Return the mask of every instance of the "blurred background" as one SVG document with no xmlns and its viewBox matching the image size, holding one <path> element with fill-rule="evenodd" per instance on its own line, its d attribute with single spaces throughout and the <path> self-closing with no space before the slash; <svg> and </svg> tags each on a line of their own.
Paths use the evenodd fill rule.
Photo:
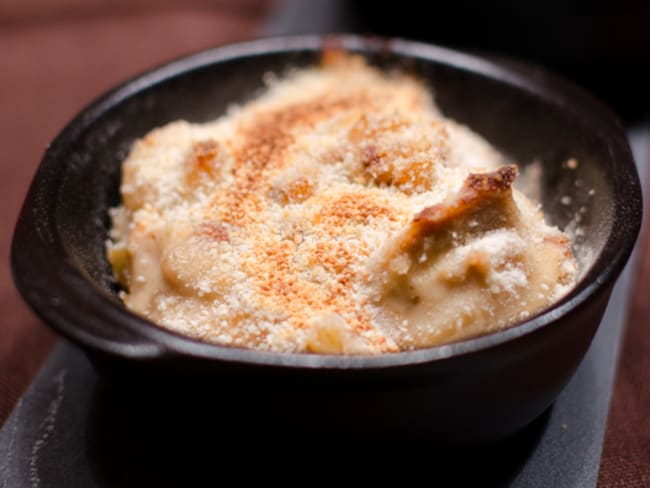
<svg viewBox="0 0 650 488">
<path fill-rule="evenodd" d="M 513 1 L 496 0 L 489 2 L 425 2 L 414 0 L 387 1 L 355 0 L 313 0 L 282 2 L 274 15 L 283 20 L 269 24 L 273 31 L 327 32 L 344 30 L 386 36 L 395 36 L 426 41 L 483 55 L 506 56 L 542 65 L 564 75 L 586 88 L 608 104 L 630 124 L 647 118 L 650 111 L 650 1 L 579 0 Z"/>
<path fill-rule="evenodd" d="M 465 2 L 459 2 L 454 9 L 446 8 L 438 12 L 434 9 L 423 15 L 417 15 L 419 2 L 407 0 L 400 3 L 401 8 L 396 11 L 394 2 L 380 2 L 380 7 L 371 10 L 367 16 L 359 14 L 360 18 L 366 18 L 363 28 L 384 33 L 418 38 L 466 50 L 510 56 L 547 67 L 572 79 L 606 102 L 631 124 L 650 115 L 650 69 L 650 2 L 586 0 L 570 1 L 555 0 L 520 2 L 478 2 L 470 8 Z M 357 11 L 361 12 L 370 2 L 358 1 Z"/>
<path fill-rule="evenodd" d="M 575 81 L 610 106 L 630 129 L 648 126 L 650 107 L 650 2 L 588 0 L 531 2 L 497 1 L 476 3 L 452 2 L 330 0 L 0 0 L 0 199 L 0 422 L 0 426 L 54 344 L 54 336 L 26 309 L 15 292 L 7 265 L 11 234 L 26 188 L 48 143 L 76 112 L 104 91 L 134 75 L 180 55 L 234 41 L 281 33 L 345 31 L 417 39 L 491 56 L 510 56 L 549 68 Z M 619 376 L 617 390 L 630 389 L 634 407 L 648 406 L 647 389 L 635 384 L 640 378 Z M 625 345 L 640 354 L 650 351 L 647 333 Z M 648 317 L 647 302 L 641 298 L 633 303 L 632 316 Z M 650 437 L 646 431 L 637 441 L 640 451 L 650 459 Z M 614 418 L 628 418 L 628 399 L 613 411 Z M 649 290 L 647 273 L 641 273 L 637 286 Z M 622 375 L 635 373 L 634 364 L 626 365 L 623 355 Z M 640 267 L 650 268 L 648 257 L 640 260 Z"/>
</svg>

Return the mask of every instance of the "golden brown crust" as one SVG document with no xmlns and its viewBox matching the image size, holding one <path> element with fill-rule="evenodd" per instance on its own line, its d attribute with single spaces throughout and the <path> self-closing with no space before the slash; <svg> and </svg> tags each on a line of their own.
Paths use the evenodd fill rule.
<svg viewBox="0 0 650 488">
<path fill-rule="evenodd" d="M 468 195 L 464 198 L 472 199 L 476 195 L 486 196 L 490 194 L 501 195 L 511 189 L 512 184 L 515 180 L 517 175 L 517 169 L 515 165 L 508 165 L 500 168 L 493 172 L 478 174 L 470 173 L 466 180 L 462 191 Z"/>
<path fill-rule="evenodd" d="M 219 143 L 212 139 L 195 142 L 192 147 L 186 163 L 186 170 L 185 175 L 187 184 L 190 188 L 194 188 L 198 184 L 200 184 L 203 178 L 212 179 L 216 179 L 218 171 L 217 162 L 220 150 Z"/>
<path fill-rule="evenodd" d="M 445 202 L 423 209 L 393 241 L 386 245 L 374 266 L 380 320 L 402 347 L 462 339 L 509 325 L 548 304 L 549 295 L 572 282 L 575 271 L 569 239 L 558 231 L 540 226 L 536 214 L 523 214 L 514 201 L 512 185 L 517 173 L 515 166 L 504 166 L 493 172 L 468 175 L 459 191 Z M 398 318 L 404 319 L 401 326 Z"/>
<path fill-rule="evenodd" d="M 469 174 L 457 196 L 452 199 L 451 203 L 443 203 L 426 208 L 414 217 L 413 221 L 419 230 L 419 234 L 424 235 L 460 217 L 466 216 L 489 204 L 494 200 L 502 200 L 511 197 L 511 186 L 517 174 L 516 167 L 511 165 L 502 167 L 495 172 L 479 174 Z"/>
<path fill-rule="evenodd" d="M 268 172 L 284 167 L 287 163 L 287 150 L 295 141 L 294 132 L 299 129 L 303 131 L 338 111 L 361 107 L 371 102 L 362 94 L 356 94 L 351 96 L 328 96 L 295 104 L 281 109 L 260 113 L 253 122 L 246 121 L 237 131 L 237 141 L 233 147 L 234 163 L 232 170 L 234 185 L 225 192 L 215 198 L 213 205 L 219 209 L 225 222 L 236 224 L 247 219 L 248 212 L 255 212 L 259 207 L 258 195 L 263 187 L 268 186 Z M 283 197 L 285 203 L 293 201 L 301 201 L 309 195 L 309 184 L 305 181 L 288 190 Z M 270 192 L 268 187 L 265 193 Z"/>
<path fill-rule="evenodd" d="M 507 203 L 512 197 L 512 186 L 517 174 L 516 166 L 508 165 L 500 168 L 493 172 L 478 174 L 471 173 L 466 178 L 459 192 L 449 201 L 425 208 L 415 216 L 402 242 L 401 250 L 406 251 L 421 242 L 423 238 L 436 232 L 443 228 L 451 225 L 455 226 L 460 221 L 489 206 L 501 203 Z"/>
<path fill-rule="evenodd" d="M 219 120 L 200 126 L 179 121 L 155 130 L 136 143 L 124 167 L 122 216 L 130 218 L 109 255 L 116 266 L 129 267 L 119 275 L 129 279 L 129 292 L 123 295 L 128 306 L 169 328 L 207 341 L 266 350 L 356 354 L 373 354 L 436 344 L 454 335 L 446 329 L 482 316 L 466 311 L 467 303 L 506 303 L 509 316 L 524 309 L 515 302 L 524 285 L 538 276 L 544 284 L 568 273 L 537 267 L 521 249 L 527 228 L 513 199 L 514 166 L 500 167 L 502 158 L 471 131 L 438 115 L 424 86 L 405 76 L 386 76 L 365 65 L 361 59 L 335 50 L 324 55 L 323 68 L 298 72 L 272 86 L 267 94 Z M 552 236 L 531 246 L 546 256 L 571 258 L 566 243 Z M 529 227 L 542 236 L 555 234 L 535 215 Z M 530 307 L 550 297 L 552 292 L 536 288 Z M 418 319 L 410 312 L 428 303 L 431 307 Z M 415 332 L 410 336 L 400 333 L 402 328 Z M 428 290 L 435 290 L 435 298 L 427 297 Z"/>
<path fill-rule="evenodd" d="M 229 237 L 228 232 L 224 225 L 218 222 L 206 222 L 199 225 L 197 229 L 196 234 L 200 236 L 204 236 L 214 241 L 220 242 L 223 241 L 229 241 Z"/>
</svg>

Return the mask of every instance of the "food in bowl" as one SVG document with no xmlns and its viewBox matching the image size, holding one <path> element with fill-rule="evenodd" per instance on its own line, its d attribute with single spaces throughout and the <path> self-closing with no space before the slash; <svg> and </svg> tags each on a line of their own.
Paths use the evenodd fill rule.
<svg viewBox="0 0 650 488">
<path fill-rule="evenodd" d="M 115 208 L 107 255 L 124 290 L 121 295 L 127 307 L 170 330 L 208 342 L 270 351 L 336 354 L 374 354 L 415 349 L 456 341 L 508 327 L 552 304 L 572 287 L 578 270 L 567 235 L 546 223 L 537 205 L 513 187 L 518 169 L 477 134 L 444 116 L 436 108 L 429 90 L 420 82 L 402 73 L 385 73 L 368 65 L 360 57 L 327 51 L 321 67 L 297 70 L 280 79 L 271 79 L 265 93 L 212 122 L 196 125 L 181 120 L 153 130 L 135 143 L 122 168 L 122 205 Z"/>
</svg>

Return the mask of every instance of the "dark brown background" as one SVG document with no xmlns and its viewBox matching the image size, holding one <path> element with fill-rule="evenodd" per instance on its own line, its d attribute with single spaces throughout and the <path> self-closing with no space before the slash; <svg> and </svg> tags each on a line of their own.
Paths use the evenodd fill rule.
<svg viewBox="0 0 650 488">
<path fill-rule="evenodd" d="M 99 94 L 130 76 L 182 54 L 223 43 L 257 36 L 272 4 L 269 0 L 194 0 L 183 3 L 170 0 L 108 0 L 0 0 L 0 199 L 0 369 L 0 424 L 4 421 L 42 362 L 56 339 L 31 313 L 18 297 L 11 280 L 8 263 L 11 232 L 27 187 L 46 145 L 77 111 Z M 650 236 L 646 231 L 640 242 L 641 249 L 636 282 L 633 287 L 627 331 L 614 393 L 603 454 L 599 485 L 603 487 L 650 487 L 650 335 L 647 326 L 650 315 Z"/>
</svg>

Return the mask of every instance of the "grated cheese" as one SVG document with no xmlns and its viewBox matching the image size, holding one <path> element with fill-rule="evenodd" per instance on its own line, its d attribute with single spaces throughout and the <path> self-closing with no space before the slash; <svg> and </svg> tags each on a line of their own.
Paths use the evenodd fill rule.
<svg viewBox="0 0 650 488">
<path fill-rule="evenodd" d="M 510 187 L 515 173 L 501 171 L 505 159 L 476 134 L 440 114 L 426 88 L 416 80 L 400 74 L 386 75 L 354 56 L 329 54 L 323 67 L 298 70 L 283 79 L 268 77 L 268 91 L 244 106 L 231 108 L 224 117 L 204 125 L 178 121 L 153 130 L 135 144 L 123 166 L 122 205 L 111 211 L 113 225 L 106 251 L 126 291 L 120 295 L 130 308 L 166 328 L 208 342 L 273 351 L 372 354 L 423 347 L 467 337 L 506 326 L 549 304 L 570 287 L 576 271 L 568 240 L 557 229 L 547 226 L 536 206 Z M 558 263 L 541 270 L 541 262 L 550 256 Z M 445 223 L 455 211 L 460 225 Z"/>
</svg>

